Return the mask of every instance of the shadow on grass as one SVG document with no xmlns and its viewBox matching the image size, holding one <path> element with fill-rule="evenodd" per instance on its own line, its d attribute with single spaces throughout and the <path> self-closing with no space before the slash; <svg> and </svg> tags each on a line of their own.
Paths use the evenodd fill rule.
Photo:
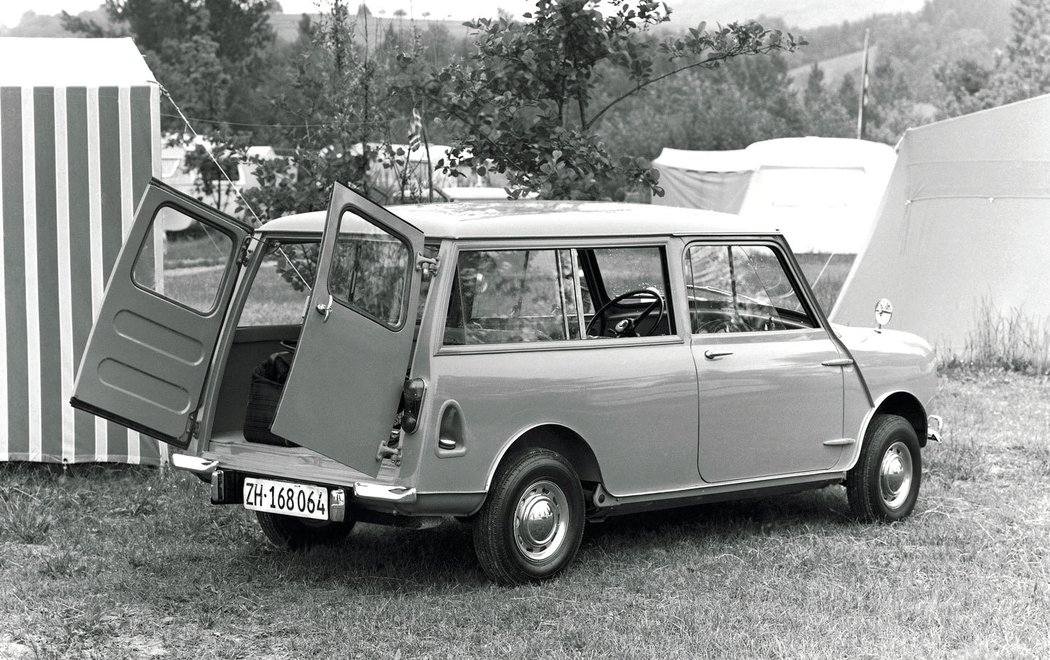
<svg viewBox="0 0 1050 660">
<path fill-rule="evenodd" d="M 765 536 L 775 529 L 787 535 L 803 530 L 812 531 L 812 526 L 835 526 L 850 522 L 844 488 L 832 486 L 823 489 L 775 497 L 756 498 L 698 505 L 611 517 L 603 522 L 589 525 L 583 544 L 602 543 L 624 538 L 646 537 L 646 544 L 655 545 L 687 537 L 710 539 L 737 540 L 758 535 Z"/>
<path fill-rule="evenodd" d="M 477 565 L 469 526 L 449 520 L 431 529 L 410 530 L 359 523 L 348 539 L 337 545 L 283 553 L 268 547 L 261 535 L 227 558 L 228 569 L 262 585 L 300 583 L 312 589 L 332 587 L 366 593 L 468 592 L 493 587 Z M 822 529 L 832 530 L 849 521 L 843 489 L 832 487 L 823 490 L 778 497 L 693 506 L 610 518 L 605 522 L 588 524 L 577 562 L 603 562 L 603 555 L 614 553 L 629 561 L 641 560 L 655 549 L 683 543 L 713 547 L 773 536 L 788 538 L 818 533 Z"/>
</svg>

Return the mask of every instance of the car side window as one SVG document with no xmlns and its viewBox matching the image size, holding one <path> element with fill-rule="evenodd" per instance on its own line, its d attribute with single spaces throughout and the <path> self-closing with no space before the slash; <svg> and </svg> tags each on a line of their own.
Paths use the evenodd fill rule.
<svg viewBox="0 0 1050 660">
<path fill-rule="evenodd" d="M 578 330 L 574 332 L 575 299 L 573 287 L 566 285 L 560 266 L 566 260 L 554 249 L 530 250 L 467 250 L 459 254 L 446 321 L 444 345 L 495 344 L 560 340 L 578 336 Z"/>
<path fill-rule="evenodd" d="M 319 243 L 273 242 L 267 244 L 267 251 L 252 282 L 247 299 L 238 319 L 238 327 L 292 324 L 302 324 L 309 300 L 308 282 L 312 282 L 316 269 Z"/>
<path fill-rule="evenodd" d="M 686 273 L 691 324 L 693 334 L 787 330 L 818 327 L 816 321 L 803 304 L 802 299 L 779 256 L 770 245 L 720 245 L 696 244 L 688 247 L 686 253 Z"/>
<path fill-rule="evenodd" d="M 667 282 L 664 248 L 656 246 L 620 247 L 580 249 L 581 266 L 593 261 L 593 269 L 589 272 L 584 289 L 584 313 L 587 319 L 586 332 L 589 338 L 666 336 L 674 333 Z"/>
</svg>

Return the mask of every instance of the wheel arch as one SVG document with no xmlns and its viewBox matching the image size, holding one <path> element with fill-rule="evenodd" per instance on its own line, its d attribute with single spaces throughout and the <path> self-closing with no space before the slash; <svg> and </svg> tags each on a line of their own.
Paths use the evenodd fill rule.
<svg viewBox="0 0 1050 660">
<path fill-rule="evenodd" d="M 501 454 L 491 467 L 487 476 L 485 490 L 489 492 L 496 472 L 509 456 L 529 448 L 542 448 L 557 452 L 568 460 L 576 471 L 581 482 L 602 483 L 600 466 L 596 456 L 588 443 L 578 433 L 567 427 L 553 422 L 536 426 L 522 432 L 507 445 Z"/>
<path fill-rule="evenodd" d="M 877 415 L 888 414 L 896 415 L 905 419 L 915 430 L 920 447 L 925 447 L 927 443 L 927 415 L 924 407 L 915 395 L 906 391 L 896 391 L 885 395 L 880 398 L 865 421 L 860 437 L 865 438 L 872 421 Z"/>
</svg>

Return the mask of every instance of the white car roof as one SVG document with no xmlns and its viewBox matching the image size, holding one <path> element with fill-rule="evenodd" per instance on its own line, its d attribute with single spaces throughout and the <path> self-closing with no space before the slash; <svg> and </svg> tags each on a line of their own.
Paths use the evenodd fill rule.
<svg viewBox="0 0 1050 660">
<path fill-rule="evenodd" d="M 756 226 L 755 221 L 735 215 L 704 210 L 626 203 L 530 200 L 405 205 L 389 207 L 388 210 L 422 231 L 427 238 L 470 239 L 515 238 L 561 238 L 615 236 L 687 235 L 710 234 L 767 236 L 780 233 L 773 226 Z M 275 219 L 262 226 L 259 231 L 266 233 L 319 233 L 323 231 L 326 211 L 314 211 Z"/>
</svg>

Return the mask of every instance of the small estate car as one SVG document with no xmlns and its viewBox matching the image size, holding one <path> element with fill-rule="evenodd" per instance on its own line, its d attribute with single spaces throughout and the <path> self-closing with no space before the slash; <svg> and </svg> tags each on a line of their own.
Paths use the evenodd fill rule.
<svg viewBox="0 0 1050 660">
<path fill-rule="evenodd" d="M 154 181 L 143 196 L 79 368 L 72 405 L 179 447 L 171 463 L 211 481 L 211 502 L 253 509 L 264 535 L 278 547 L 293 548 L 343 539 L 357 520 L 390 524 L 455 517 L 472 524 L 476 558 L 489 577 L 506 584 L 554 577 L 573 560 L 587 522 L 618 514 L 845 484 L 849 508 L 861 520 L 894 522 L 912 512 L 921 484 L 921 450 L 941 426 L 925 409 L 936 389 L 934 357 L 926 341 L 904 332 L 834 326 L 825 317 L 782 235 L 754 230 L 740 217 L 695 210 L 615 203 L 530 201 L 403 206 L 392 212 L 337 183 L 328 211 L 279 218 L 255 229 Z M 212 259 L 177 263 L 177 244 L 164 241 L 164 223 L 179 215 Z"/>
</svg>

